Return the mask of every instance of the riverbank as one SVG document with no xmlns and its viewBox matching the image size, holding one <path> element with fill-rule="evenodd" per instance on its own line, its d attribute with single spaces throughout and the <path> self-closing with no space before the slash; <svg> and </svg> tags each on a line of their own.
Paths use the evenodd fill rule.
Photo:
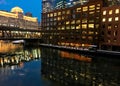
<svg viewBox="0 0 120 86">
<path fill-rule="evenodd" d="M 102 56 L 108 56 L 114 58 L 118 57 L 117 58 L 120 56 L 120 52 L 115 51 L 101 50 L 92 50 L 79 48 L 73 47 L 61 46 L 49 44 L 40 44 L 41 47 L 47 47 L 57 49 L 70 51 L 75 52 L 82 54 L 91 55 L 95 55 L 99 56 L 97 55 Z"/>
</svg>

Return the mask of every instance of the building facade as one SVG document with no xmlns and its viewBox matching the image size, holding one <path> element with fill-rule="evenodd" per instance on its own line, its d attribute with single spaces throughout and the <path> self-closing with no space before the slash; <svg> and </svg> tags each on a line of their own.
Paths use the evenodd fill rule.
<svg viewBox="0 0 120 86">
<path fill-rule="evenodd" d="M 44 38 L 44 42 L 50 44 L 60 45 L 65 46 L 82 47 L 86 47 L 90 45 L 96 45 L 101 49 L 117 50 L 118 52 L 120 49 L 120 39 L 119 41 L 120 35 L 119 25 L 120 23 L 120 14 L 119 16 L 120 10 L 120 5 L 118 0 L 99 0 L 101 1 L 95 0 L 89 0 L 89 3 L 88 1 L 84 4 L 74 5 L 70 7 L 67 8 L 54 10 L 50 12 L 44 13 L 42 13 L 42 37 Z M 73 1 L 71 0 L 70 0 L 71 2 Z M 81 1 L 83 0 L 79 0 Z"/>
<path fill-rule="evenodd" d="M 15 27 L 25 29 L 38 29 L 38 22 L 37 18 L 33 17 L 26 16 L 23 14 L 23 10 L 22 9 L 18 7 L 15 7 L 11 9 L 11 12 L 1 11 L 0 12 L 0 26 L 13 27 Z"/>
<path fill-rule="evenodd" d="M 108 7 L 103 7 L 102 10 L 102 18 L 101 27 L 101 31 L 102 41 L 103 41 L 102 45 L 101 45 L 103 49 L 118 50 L 120 50 L 120 38 L 119 40 L 120 36 L 120 14 L 119 16 L 120 10 L 120 6 L 116 6 L 118 5 L 114 6 Z"/>
<path fill-rule="evenodd" d="M 67 46 L 82 47 L 86 47 L 90 45 L 98 45 L 99 43 L 99 37 L 100 23 L 101 19 L 100 16 L 102 4 L 99 0 L 98 2 L 92 2 L 85 5 L 75 6 L 69 8 L 63 9 L 53 10 L 55 11 L 44 13 L 42 15 L 42 30 L 43 28 L 42 37 L 44 38 L 44 42 L 50 44 L 60 45 Z"/>
</svg>

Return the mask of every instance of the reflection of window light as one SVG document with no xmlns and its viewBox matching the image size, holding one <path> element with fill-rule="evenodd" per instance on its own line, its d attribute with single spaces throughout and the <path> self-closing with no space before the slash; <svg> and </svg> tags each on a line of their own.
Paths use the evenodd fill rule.
<svg viewBox="0 0 120 86">
<path fill-rule="evenodd" d="M 112 14 L 112 10 L 110 10 L 109 12 L 110 16 Z"/>
<path fill-rule="evenodd" d="M 104 18 L 103 17 L 102 22 L 105 22 L 107 20 Z"/>
<path fill-rule="evenodd" d="M 115 12 L 117 15 L 119 13 L 119 9 L 116 9 Z"/>
<path fill-rule="evenodd" d="M 112 18 L 109 18 L 108 21 L 111 22 L 112 20 Z"/>
<path fill-rule="evenodd" d="M 103 15 L 106 15 L 106 11 L 103 11 Z"/>
<path fill-rule="evenodd" d="M 115 17 L 115 21 L 118 21 L 120 19 L 117 17 Z"/>
</svg>

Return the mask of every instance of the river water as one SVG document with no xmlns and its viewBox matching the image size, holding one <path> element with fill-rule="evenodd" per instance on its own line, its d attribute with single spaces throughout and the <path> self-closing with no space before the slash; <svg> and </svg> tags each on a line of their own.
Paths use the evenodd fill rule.
<svg viewBox="0 0 120 86">
<path fill-rule="evenodd" d="M 27 46 L 29 47 L 24 47 L 21 45 L 2 42 L 0 45 L 0 86 L 64 86 L 68 85 L 79 86 L 120 86 L 120 58 L 109 57 L 91 56 L 81 55 L 78 53 L 73 53 L 71 52 L 58 50 L 49 48 L 39 47 L 35 47 Z M 5 46 L 5 48 L 2 47 Z"/>
</svg>

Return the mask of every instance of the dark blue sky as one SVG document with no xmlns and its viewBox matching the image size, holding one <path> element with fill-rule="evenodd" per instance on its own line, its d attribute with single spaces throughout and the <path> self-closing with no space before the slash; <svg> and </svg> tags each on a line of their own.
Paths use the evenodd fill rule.
<svg viewBox="0 0 120 86">
<path fill-rule="evenodd" d="M 12 8 L 16 6 L 17 6 L 23 9 L 24 13 L 29 12 L 31 12 L 32 13 L 34 17 L 38 17 L 39 22 L 41 19 L 40 20 L 41 16 L 41 6 L 42 8 L 41 3 L 42 0 L 0 0 L 0 10 L 5 10 L 10 11 L 11 9 Z"/>
</svg>

